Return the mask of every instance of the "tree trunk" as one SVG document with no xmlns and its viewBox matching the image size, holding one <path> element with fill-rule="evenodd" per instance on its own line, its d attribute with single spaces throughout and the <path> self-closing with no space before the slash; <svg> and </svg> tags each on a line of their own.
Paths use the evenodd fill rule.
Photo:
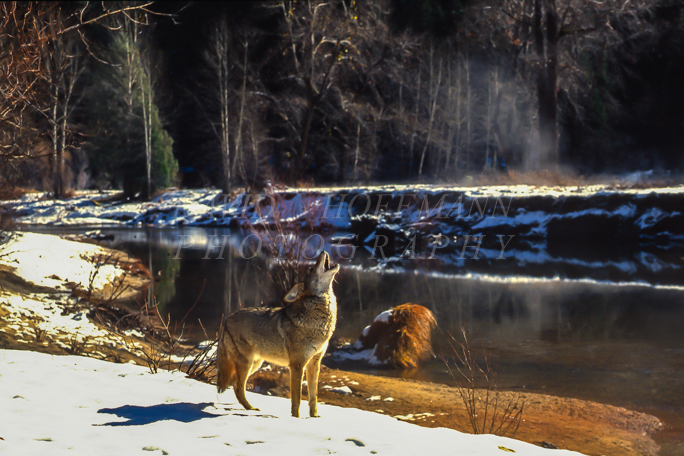
<svg viewBox="0 0 684 456">
<path fill-rule="evenodd" d="M 434 86 L 434 90 L 431 110 L 430 115 L 427 138 L 421 154 L 418 173 L 418 179 L 422 181 L 422 174 L 427 150 L 430 143 L 432 134 L 437 103 L 438 96 L 441 84 L 442 70 L 442 60 L 440 57 L 439 68 L 436 85 Z M 431 59 L 430 70 L 430 79 L 433 79 L 433 68 L 432 61 L 433 49 L 431 44 L 430 61 Z"/>
<path fill-rule="evenodd" d="M 409 149 L 409 160 L 408 175 L 412 178 L 413 168 L 413 163 L 414 155 L 413 153 L 415 141 L 417 134 L 417 130 L 420 102 L 421 89 L 421 85 L 422 65 L 418 65 L 418 72 L 416 94 L 416 99 L 415 112 L 413 118 L 413 122 L 411 130 L 411 137 Z"/>
<path fill-rule="evenodd" d="M 64 103 L 62 116 L 61 129 L 61 139 L 58 154 L 58 183 L 59 197 L 62 198 L 66 196 L 65 171 L 65 160 L 66 144 L 68 112 L 68 97 Z"/>
<path fill-rule="evenodd" d="M 537 77 L 538 111 L 540 151 L 540 161 L 542 166 L 554 168 L 558 166 L 559 159 L 558 148 L 557 90 L 558 62 L 559 20 L 555 0 L 535 0 L 534 11 L 534 32 L 539 64 Z M 542 24 L 543 4 L 546 4 L 546 35 Z"/>
<path fill-rule="evenodd" d="M 152 150 L 151 139 L 151 100 L 152 96 L 151 91 L 151 85 L 148 78 L 146 81 L 146 75 L 149 79 L 149 76 L 144 69 L 140 74 L 141 96 L 141 101 L 143 117 L 143 128 L 145 144 L 146 170 L 146 179 L 147 183 L 145 199 L 150 199 L 152 190 L 151 179 Z"/>
<path fill-rule="evenodd" d="M 57 87 L 55 83 L 51 81 L 54 84 L 51 90 L 52 94 L 52 102 L 53 104 L 51 108 L 52 135 L 51 139 L 52 145 L 52 153 L 51 157 L 52 161 L 52 175 L 53 197 L 56 199 L 61 197 L 59 190 L 59 177 L 58 168 L 59 159 L 58 155 L 59 143 L 58 132 L 59 134 L 58 121 L 58 98 Z"/>
<path fill-rule="evenodd" d="M 557 96 L 558 66 L 559 17 L 556 6 L 556 0 L 547 0 L 547 37 L 548 49 L 547 56 L 546 87 L 548 92 L 545 101 L 546 105 L 545 109 L 548 121 L 547 131 L 548 131 L 549 144 L 547 160 L 550 166 L 557 167 L 559 162 L 558 139 Z"/>
<path fill-rule="evenodd" d="M 243 72 L 243 76 L 240 99 L 240 106 L 235 144 L 235 160 L 238 164 L 240 175 L 243 181 L 247 182 L 247 177 L 244 166 L 244 152 L 242 135 L 246 97 L 248 54 L 248 42 L 243 42 L 244 51 Z"/>
<path fill-rule="evenodd" d="M 304 159 L 308 145 L 312 120 L 316 102 L 316 96 L 315 96 L 311 81 L 307 79 L 306 81 L 307 93 L 307 111 L 302 134 L 302 139 L 297 157 L 295 174 L 298 179 L 302 179 L 304 175 Z"/>
<path fill-rule="evenodd" d="M 224 173 L 223 194 L 229 194 L 231 190 L 233 177 L 232 174 L 230 150 L 230 124 L 229 73 L 230 69 L 228 58 L 229 41 L 230 39 L 226 23 L 222 22 L 217 27 L 216 34 L 215 51 L 216 53 L 219 88 L 219 98 L 221 117 L 221 125 L 220 144 L 223 162 Z"/>
<path fill-rule="evenodd" d="M 355 150 L 355 154 L 353 170 L 353 180 L 355 183 L 358 179 L 358 175 L 357 174 L 359 158 L 360 144 L 360 133 L 361 125 L 360 120 L 357 125 L 356 145 Z"/>
</svg>

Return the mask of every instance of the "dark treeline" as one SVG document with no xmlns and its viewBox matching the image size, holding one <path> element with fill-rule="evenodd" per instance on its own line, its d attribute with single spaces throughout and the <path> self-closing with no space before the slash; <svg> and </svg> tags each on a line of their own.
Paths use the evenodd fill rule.
<svg viewBox="0 0 684 456">
<path fill-rule="evenodd" d="M 196 2 L 84 4 L 3 2 L 0 59 L 2 176 L 3 186 L 29 185 L 51 190 L 59 197 L 74 187 L 122 188 L 130 195 L 140 192 L 144 196 L 174 183 L 190 186 L 261 188 L 267 180 L 298 185 L 387 181 L 456 181 L 474 174 L 520 169 L 553 169 L 566 164 L 583 173 L 657 168 L 677 171 L 684 165 L 684 18 L 680 0 L 589 1 L 579 0 L 408 0 L 367 1 L 333 0 L 326 2 Z"/>
</svg>

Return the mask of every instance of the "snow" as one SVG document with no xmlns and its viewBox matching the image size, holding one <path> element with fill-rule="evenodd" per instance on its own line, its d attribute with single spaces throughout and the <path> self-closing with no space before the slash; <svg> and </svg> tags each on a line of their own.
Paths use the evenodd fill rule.
<svg viewBox="0 0 684 456">
<path fill-rule="evenodd" d="M 330 391 L 333 392 L 340 394 L 347 395 L 352 394 L 352 390 L 348 386 L 344 386 L 331 388 Z"/>
<path fill-rule="evenodd" d="M 0 246 L 0 266 L 13 270 L 18 277 L 41 286 L 52 288 L 55 292 L 16 294 L 0 288 L 0 306 L 8 313 L 3 317 L 7 334 L 18 342 L 36 340 L 44 345 L 53 344 L 66 349 L 89 346 L 125 347 L 130 350 L 137 350 L 140 346 L 137 340 L 145 337 L 139 331 L 131 330 L 118 334 L 102 329 L 88 319 L 86 311 L 76 309 L 79 298 L 70 295 L 70 290 L 63 285 L 71 281 L 87 291 L 91 286 L 93 291 L 98 290 L 126 272 L 112 264 L 94 264 L 87 260 L 102 254 L 105 259 L 113 253 L 95 245 L 70 241 L 51 235 L 13 232 L 10 242 Z"/>
<path fill-rule="evenodd" d="M 372 349 L 367 349 L 359 351 L 355 351 L 347 350 L 343 349 L 337 350 L 329 354 L 332 360 L 337 362 L 352 361 L 362 361 L 367 362 L 373 354 L 374 348 Z"/>
<path fill-rule="evenodd" d="M 413 421 L 421 419 L 423 419 L 434 416 L 434 414 L 429 413 L 424 413 L 411 414 L 403 415 L 396 415 L 393 417 L 404 421 Z"/>
<path fill-rule="evenodd" d="M 653 226 L 660 221 L 668 217 L 680 215 L 680 213 L 676 211 L 671 213 L 666 213 L 661 210 L 657 208 L 649 208 L 639 217 L 636 223 L 642 230 Z"/>
<path fill-rule="evenodd" d="M 375 317 L 374 322 L 379 322 L 389 324 L 389 319 L 392 314 L 393 314 L 393 310 L 389 309 L 381 313 Z"/>
<path fill-rule="evenodd" d="M 83 285 L 87 290 L 92 277 L 92 287 L 97 290 L 125 272 L 112 264 L 94 264 L 80 260 L 85 257 L 92 258 L 100 254 L 106 259 L 112 252 L 95 245 L 70 241 L 51 235 L 23 232 L 15 232 L 8 243 L 0 247 L 0 263 L 15 269 L 15 273 L 24 279 L 37 285 L 58 288 L 66 282 L 73 282 Z"/>
<path fill-rule="evenodd" d="M 64 200 L 49 200 L 45 194 L 30 194 L 19 199 L 2 203 L 17 214 L 19 223 L 31 225 L 101 225 L 214 226 L 228 226 L 235 218 L 247 216 L 251 223 L 264 223 L 273 217 L 273 208 L 260 214 L 254 210 L 256 195 L 241 194 L 231 201 L 215 189 L 170 190 L 148 202 L 107 201 L 117 192 L 80 191 L 75 197 Z M 350 213 L 363 209 L 364 201 L 354 201 L 364 194 L 381 194 L 392 198 L 413 195 L 398 207 L 386 207 L 387 213 L 396 214 L 407 223 L 425 221 L 427 213 L 434 214 L 436 208 L 424 208 L 417 202 L 429 195 L 435 196 L 448 192 L 472 199 L 502 198 L 501 204 L 495 204 L 492 215 L 497 212 L 497 205 L 503 205 L 505 198 L 524 198 L 536 196 L 550 196 L 556 198 L 575 196 L 587 197 L 613 195 L 631 195 L 636 199 L 651 195 L 684 194 L 684 186 L 666 188 L 613 190 L 605 186 L 565 187 L 553 187 L 522 185 L 504 186 L 465 187 L 434 185 L 388 185 L 348 188 L 332 188 L 288 189 L 275 193 L 279 200 L 278 214 L 284 222 L 300 221 L 325 223 L 341 230 L 348 230 L 354 217 Z M 479 202 L 473 210 L 473 200 L 467 217 L 492 223 L 519 223 L 523 220 L 512 220 L 506 216 L 508 209 L 495 217 L 484 213 L 487 203 L 480 214 Z M 600 210 L 576 213 L 576 216 L 592 213 L 599 215 L 616 215 L 624 218 L 633 216 L 635 205 L 625 205 L 610 213 Z M 463 218 L 461 214 L 465 203 L 459 201 L 446 201 L 440 214 L 451 214 L 451 218 Z M 377 217 L 386 204 L 368 207 L 363 213 Z M 338 203 L 331 202 L 332 197 L 340 192 L 351 197 Z M 260 198 L 272 203 L 270 194 L 259 194 Z"/>
<path fill-rule="evenodd" d="M 331 360 L 335 362 L 363 362 L 375 366 L 385 365 L 386 363 L 379 360 L 374 354 L 377 344 L 374 348 L 364 349 L 358 340 L 357 343 L 352 347 L 354 350 L 345 349 L 344 347 L 329 354 Z"/>
<path fill-rule="evenodd" d="M 3 368 L 0 372 L 0 423 L 0 453 L 16 456 L 31 455 L 214 454 L 268 455 L 295 452 L 299 454 L 376 454 L 399 455 L 431 454 L 496 455 L 512 450 L 518 455 L 569 455 L 578 453 L 561 450 L 549 450 L 512 439 L 488 435 L 471 435 L 444 428 L 426 428 L 403 422 L 391 417 L 355 409 L 319 405 L 320 418 L 291 418 L 289 399 L 265 396 L 247 392 L 248 400 L 262 411 L 246 411 L 237 404 L 232 391 L 225 393 L 218 401 L 214 386 L 194 381 L 177 372 L 151 373 L 143 367 L 126 364 L 114 364 L 89 358 L 70 356 L 54 356 L 26 351 L 1 350 L 0 358 Z M 411 420 L 426 414 L 417 412 L 400 418 Z"/>
<path fill-rule="evenodd" d="M 5 330 L 11 338 L 19 342 L 39 339 L 45 345 L 52 344 L 68 350 L 72 349 L 76 346 L 95 346 L 124 347 L 133 351 L 138 350 L 141 346 L 137 339 L 143 340 L 144 335 L 138 331 L 132 330 L 127 331 L 122 335 L 101 329 L 87 318 L 86 312 L 80 311 L 72 313 L 64 313 L 68 308 L 76 302 L 76 298 L 65 296 L 59 296 L 43 293 L 35 293 L 30 297 L 3 292 L 0 295 L 0 306 L 9 313 L 3 317 L 6 323 Z M 106 355 L 96 351 L 103 359 Z"/>
<path fill-rule="evenodd" d="M 84 312 L 78 312 L 67 315 L 62 315 L 63 306 L 48 299 L 42 300 L 39 295 L 34 299 L 12 294 L 5 294 L 0 297 L 0 303 L 4 309 L 9 311 L 6 320 L 13 326 L 12 328 L 19 331 L 22 326 L 22 322 L 26 317 L 41 330 L 49 334 L 55 334 L 72 335 L 78 339 L 83 340 L 89 338 L 106 338 L 109 334 L 105 331 L 100 329 L 88 320 Z M 36 331 L 28 327 L 20 331 L 30 336 L 30 331 Z M 56 343 L 61 344 L 58 340 Z"/>
</svg>

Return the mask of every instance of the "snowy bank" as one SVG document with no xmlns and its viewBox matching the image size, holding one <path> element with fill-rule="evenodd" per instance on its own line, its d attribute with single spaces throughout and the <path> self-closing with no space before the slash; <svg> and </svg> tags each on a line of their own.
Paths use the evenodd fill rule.
<svg viewBox="0 0 684 456">
<path fill-rule="evenodd" d="M 0 246 L 0 264 L 25 280 L 39 286 L 43 286 L 58 289 L 66 289 L 63 284 L 71 282 L 84 288 L 88 287 L 100 290 L 128 272 L 114 261 L 104 261 L 105 259 L 116 260 L 117 253 L 99 246 L 66 240 L 56 236 L 43 234 L 15 232 L 10 237 L 8 242 Z"/>
<path fill-rule="evenodd" d="M 505 186 L 463 187 L 432 185 L 388 185 L 384 186 L 291 189 L 255 194 L 240 193 L 231 198 L 214 189 L 189 189 L 169 191 L 146 202 L 116 200 L 116 192 L 79 191 L 74 197 L 62 200 L 53 200 L 40 193 L 29 194 L 19 199 L 2 203 L 3 207 L 13 211 L 19 223 L 27 225 L 111 225 L 196 226 L 233 226 L 242 224 L 246 218 L 251 223 L 269 223 L 276 216 L 286 223 L 314 223 L 346 231 L 365 221 L 373 221 L 391 231 L 400 226 L 403 230 L 437 224 L 454 226 L 451 230 L 439 230 L 444 235 L 460 234 L 467 227 L 485 234 L 493 228 L 507 228 L 497 234 L 505 234 L 512 229 L 532 237 L 549 237 L 582 238 L 587 221 L 608 220 L 622 223 L 623 229 L 609 232 L 611 236 L 650 239 L 671 237 L 684 238 L 679 222 L 684 220 L 680 202 L 684 199 L 684 186 L 662 188 L 617 190 L 604 186 L 570 187 L 552 187 L 521 185 Z M 624 227 L 638 228 L 640 232 L 626 232 Z M 601 227 L 591 226 L 594 232 Z M 563 221 L 573 222 L 567 226 Z"/>
<path fill-rule="evenodd" d="M 376 454 L 399 455 L 433 454 L 492 455 L 514 453 L 520 455 L 570 455 L 579 453 L 561 450 L 549 450 L 511 439 L 489 435 L 470 435 L 443 428 L 425 428 L 402 422 L 387 416 L 357 410 L 324 405 L 319 406 L 320 419 L 297 419 L 289 416 L 290 400 L 248 393 L 248 400 L 262 411 L 246 411 L 236 403 L 232 391 L 226 392 L 218 403 L 215 387 L 188 379 L 183 374 L 166 372 L 152 374 L 145 368 L 127 364 L 114 364 L 88 358 L 69 356 L 54 356 L 24 351 L 1 350 L 0 359 L 4 367 L 0 374 L 2 389 L 0 396 L 0 452 L 19 456 L 33 454 L 67 455 L 176 454 L 220 454 L 267 455 L 295 451 L 299 454 Z"/>
<path fill-rule="evenodd" d="M 92 302 L 106 303 L 132 299 L 147 282 L 147 277 L 136 272 L 137 263 L 122 252 L 115 251 L 95 245 L 70 241 L 51 235 L 18 232 L 11 234 L 8 241 L 0 246 L 0 328 L 5 346 L 45 350 L 54 353 L 87 353 L 91 356 L 102 358 L 112 357 L 112 350 L 123 353 L 140 348 L 136 338 L 125 334 L 118 334 L 94 323 L 90 318 Z"/>
<path fill-rule="evenodd" d="M 17 222 L 27 227 L 52 226 L 189 227 L 201 231 L 205 228 L 248 228 L 255 225 L 270 226 L 277 220 L 304 233 L 322 233 L 327 249 L 347 263 L 346 258 L 358 258 L 363 268 L 376 267 L 400 272 L 418 269 L 461 277 L 490 278 L 527 277 L 537 280 L 577 280 L 680 288 L 684 286 L 681 271 L 684 266 L 684 187 L 619 190 L 599 186 L 577 187 L 494 186 L 469 188 L 429 185 L 345 188 L 315 188 L 303 190 L 283 190 L 257 195 L 240 194 L 231 199 L 212 189 L 182 190 L 169 191 L 147 202 L 123 202 L 113 200 L 113 193 L 79 192 L 73 199 L 46 201 L 36 194 L 3 204 L 17 215 Z M 194 248 L 207 250 L 207 243 L 216 242 L 218 237 L 182 235 L 170 233 L 178 249 Z"/>
</svg>

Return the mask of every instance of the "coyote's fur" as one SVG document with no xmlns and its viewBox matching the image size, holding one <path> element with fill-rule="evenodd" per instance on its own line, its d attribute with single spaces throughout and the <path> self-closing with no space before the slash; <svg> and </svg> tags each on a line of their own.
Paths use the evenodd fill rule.
<svg viewBox="0 0 684 456">
<path fill-rule="evenodd" d="M 232 385 L 239 403 L 249 410 L 254 409 L 245 398 L 245 387 L 248 377 L 258 369 L 264 361 L 289 367 L 290 375 L 291 413 L 298 418 L 301 398 L 303 374 L 306 367 L 310 416 L 317 416 L 317 390 L 321 359 L 325 353 L 336 324 L 337 307 L 331 284 L 340 266 L 331 264 L 328 255 L 324 250 L 319 256 L 314 266 L 310 268 L 302 283 L 297 284 L 284 296 L 285 306 L 277 308 L 246 308 L 233 313 L 223 323 L 219 340 L 217 362 L 218 367 L 217 388 L 220 394 Z"/>
</svg>

